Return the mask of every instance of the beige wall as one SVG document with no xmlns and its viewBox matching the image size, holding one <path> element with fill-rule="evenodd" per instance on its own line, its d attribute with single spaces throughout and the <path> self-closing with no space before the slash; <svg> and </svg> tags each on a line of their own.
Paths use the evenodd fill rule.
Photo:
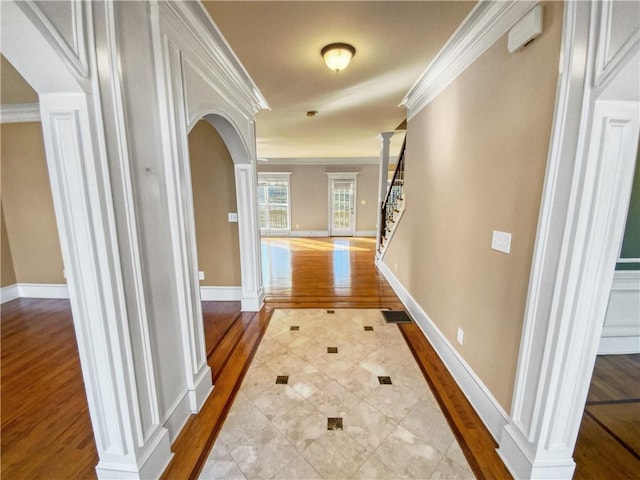
<svg viewBox="0 0 640 480">
<path fill-rule="evenodd" d="M 199 270 L 205 272 L 205 280 L 200 281 L 201 286 L 241 286 L 238 223 L 228 223 L 228 213 L 237 213 L 234 165 L 230 155 L 222 139 L 213 126 L 206 121 L 200 120 L 188 135 L 194 203 Z"/>
<path fill-rule="evenodd" d="M 1 257 L 0 262 L 1 265 L 0 270 L 0 287 L 3 287 L 15 284 L 16 280 L 14 268 L 8 238 L 6 227 L 4 219 L 4 214 L 2 205 L 0 202 L 0 253 Z"/>
<path fill-rule="evenodd" d="M 544 3 L 544 34 L 522 51 L 514 54 L 507 53 L 506 37 L 497 42 L 431 103 L 409 122 L 407 137 L 406 180 L 406 210 L 384 259 L 385 263 L 398 278 L 507 411 L 510 409 L 540 201 L 549 143 L 556 87 L 562 19 L 562 3 Z M 512 233 L 511 255 L 507 255 L 490 249 L 492 229 Z M 457 327 L 464 329 L 464 347 L 456 342 Z"/>
<path fill-rule="evenodd" d="M 375 165 L 346 165 L 342 166 L 326 165 L 258 165 L 258 172 L 293 172 L 290 178 L 291 202 L 291 231 L 326 231 L 328 227 L 328 177 L 325 172 L 359 172 L 357 179 L 356 206 L 356 230 L 363 231 L 374 231 L 376 227 L 377 198 L 379 167 Z"/>
<path fill-rule="evenodd" d="M 27 123 L 5 124 L 0 125 L 2 174 L 1 182 L 3 210 L 17 283 L 40 283 L 61 284 L 66 283 L 63 274 L 63 264 L 44 149 L 41 125 L 38 121 Z"/>
</svg>

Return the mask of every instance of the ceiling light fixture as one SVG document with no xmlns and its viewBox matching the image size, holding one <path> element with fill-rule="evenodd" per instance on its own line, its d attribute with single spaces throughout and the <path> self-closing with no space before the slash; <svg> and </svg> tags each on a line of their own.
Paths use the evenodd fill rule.
<svg viewBox="0 0 640 480">
<path fill-rule="evenodd" d="M 345 69 L 349 64 L 356 51 L 353 46 L 345 43 L 334 43 L 325 46 L 321 51 L 321 54 L 328 68 L 333 71 L 339 72 Z"/>
</svg>

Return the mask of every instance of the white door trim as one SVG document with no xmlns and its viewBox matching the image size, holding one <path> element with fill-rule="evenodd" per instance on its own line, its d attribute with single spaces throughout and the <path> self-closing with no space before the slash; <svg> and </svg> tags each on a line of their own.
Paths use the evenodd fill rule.
<svg viewBox="0 0 640 480">
<path fill-rule="evenodd" d="M 328 178 L 328 228 L 329 236 L 355 236 L 357 217 L 356 219 L 357 203 L 356 205 L 357 197 L 357 177 L 360 172 L 325 172 Z M 334 233 L 333 222 L 333 182 L 337 180 L 349 180 L 353 181 L 354 188 L 352 202 L 353 200 L 352 227 L 350 233 Z"/>
</svg>

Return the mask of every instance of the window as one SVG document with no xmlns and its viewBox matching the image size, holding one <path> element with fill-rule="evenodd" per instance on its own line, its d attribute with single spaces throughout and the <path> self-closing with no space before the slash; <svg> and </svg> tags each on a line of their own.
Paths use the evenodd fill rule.
<svg viewBox="0 0 640 480">
<path fill-rule="evenodd" d="M 290 212 L 289 179 L 291 173 L 258 173 L 258 199 L 260 228 L 262 232 L 282 232 L 290 230 Z"/>
</svg>

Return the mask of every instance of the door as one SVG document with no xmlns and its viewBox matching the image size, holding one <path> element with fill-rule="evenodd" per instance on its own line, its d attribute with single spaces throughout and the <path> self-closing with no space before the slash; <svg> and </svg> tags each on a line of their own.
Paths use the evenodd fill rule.
<svg viewBox="0 0 640 480">
<path fill-rule="evenodd" d="M 330 204 L 330 236 L 355 236 L 355 180 L 351 179 L 331 179 Z"/>
</svg>

